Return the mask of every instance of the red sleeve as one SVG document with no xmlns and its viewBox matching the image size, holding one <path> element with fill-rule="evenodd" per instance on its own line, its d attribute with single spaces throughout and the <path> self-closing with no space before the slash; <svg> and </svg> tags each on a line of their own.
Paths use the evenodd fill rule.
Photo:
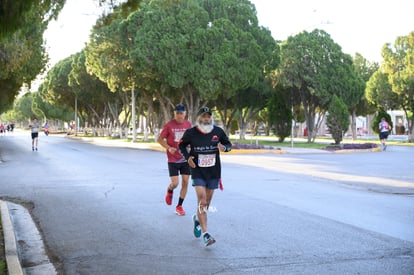
<svg viewBox="0 0 414 275">
<path fill-rule="evenodd" d="M 160 134 L 160 137 L 166 139 L 169 135 L 169 124 L 167 124 L 169 123 L 165 124 Z"/>
</svg>

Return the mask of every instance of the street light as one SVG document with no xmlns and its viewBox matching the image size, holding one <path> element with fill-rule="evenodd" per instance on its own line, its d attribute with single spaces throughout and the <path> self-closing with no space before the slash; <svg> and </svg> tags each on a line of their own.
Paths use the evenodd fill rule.
<svg viewBox="0 0 414 275">
<path fill-rule="evenodd" d="M 77 125 L 78 127 L 77 118 L 78 120 L 77 115 L 77 93 L 75 93 L 75 124 L 74 126 L 75 136 L 77 136 Z"/>
</svg>

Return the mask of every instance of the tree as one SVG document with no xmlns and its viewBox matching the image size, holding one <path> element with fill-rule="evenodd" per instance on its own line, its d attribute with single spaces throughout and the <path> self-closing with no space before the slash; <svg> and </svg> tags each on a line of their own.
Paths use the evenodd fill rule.
<svg viewBox="0 0 414 275">
<path fill-rule="evenodd" d="M 33 96 L 31 93 L 27 93 L 27 94 L 17 99 L 14 105 L 13 109 L 8 112 L 13 114 L 9 117 L 11 117 L 10 119 L 17 122 L 18 121 L 28 121 L 35 116 L 32 110 L 32 106 Z"/>
<path fill-rule="evenodd" d="M 53 0 L 49 1 L 31 0 L 26 1 L 3 1 L 0 8 L 0 91 L 2 100 L 0 102 L 0 113 L 12 106 L 12 104 L 20 88 L 24 83 L 29 84 L 39 73 L 43 72 L 47 59 L 45 52 L 43 40 L 43 35 L 48 23 L 51 19 L 55 18 L 63 6 L 65 0 Z"/>
<path fill-rule="evenodd" d="M 341 140 L 342 142 L 344 132 L 348 129 L 349 125 L 349 114 L 347 106 L 338 96 L 334 95 L 332 99 L 331 103 L 328 109 L 327 125 L 334 140 L 336 144 L 340 144 Z"/>
<path fill-rule="evenodd" d="M 379 64 L 376 62 L 371 62 L 367 60 L 361 55 L 358 53 L 356 53 L 353 60 L 354 65 L 356 72 L 363 81 L 364 83 L 364 95 L 362 99 L 356 106 L 352 116 L 353 120 L 351 122 L 353 139 L 356 140 L 356 121 L 354 120 L 354 116 L 370 116 L 371 114 L 375 113 L 377 109 L 374 104 L 370 102 L 367 98 L 367 85 L 369 80 L 372 76 L 379 68 Z"/>
<path fill-rule="evenodd" d="M 414 32 L 411 32 L 409 35 L 395 38 L 396 40 L 393 46 L 389 44 L 384 45 L 382 52 L 383 61 L 381 68 L 387 76 L 392 89 L 392 92 L 397 95 L 400 106 L 404 111 L 408 119 L 409 140 L 414 142 L 414 117 L 412 114 L 414 111 L 414 38 Z"/>
<path fill-rule="evenodd" d="M 203 73 L 199 85 L 201 93 L 209 100 L 223 99 L 215 102 L 219 110 L 224 109 L 217 105 L 238 96 L 240 92 L 252 92 L 257 91 L 258 83 L 265 78 L 265 71 L 269 72 L 277 66 L 279 58 L 278 46 L 267 29 L 258 26 L 258 22 L 254 6 L 248 1 L 208 1 L 200 1 L 209 14 L 209 29 L 204 34 L 203 42 L 200 46 L 204 54 L 202 65 Z M 259 111 L 256 107 L 249 110 L 240 105 L 234 106 L 236 110 L 230 113 L 228 118 L 224 112 L 220 116 L 225 129 L 230 125 L 234 112 L 238 112 L 242 119 L 254 116 Z M 263 108 L 265 104 L 265 100 L 261 103 Z"/>
<path fill-rule="evenodd" d="M 289 37 L 281 46 L 281 65 L 277 71 L 273 74 L 274 81 L 298 93 L 304 111 L 308 133 L 308 142 L 313 142 L 315 138 L 324 116 L 333 96 L 337 95 L 350 107 L 354 106 L 358 101 L 361 82 L 356 75 L 352 63 L 352 58 L 348 55 L 343 53 L 340 46 L 334 42 L 326 32 L 317 29 L 310 33 L 305 31 L 294 36 Z"/>
<path fill-rule="evenodd" d="M 356 86 L 354 92 L 354 98 L 355 100 L 353 105 L 349 107 L 349 111 L 351 115 L 351 125 L 352 137 L 355 141 L 357 137 L 356 126 L 356 115 L 367 115 L 372 113 L 372 108 L 366 100 L 365 94 L 366 84 L 369 79 L 372 75 L 379 67 L 377 63 L 372 63 L 367 60 L 360 54 L 356 53 L 353 59 L 353 63 L 355 72 L 357 77 L 355 78 L 361 80 Z"/>
<path fill-rule="evenodd" d="M 72 109 L 74 105 L 75 101 L 75 90 L 69 86 L 69 81 L 68 77 L 72 69 L 73 55 L 60 61 L 54 66 L 49 70 L 42 84 L 39 88 L 39 91 L 43 99 L 49 102 L 50 104 L 58 106 L 66 106 Z"/>
<path fill-rule="evenodd" d="M 266 107 L 268 101 L 274 91 L 272 85 L 270 78 L 261 78 L 257 84 L 250 87 L 244 90 L 238 92 L 236 96 L 231 99 L 234 103 L 234 108 L 238 113 L 238 121 L 240 133 L 240 139 L 245 139 L 245 134 L 249 123 L 262 109 Z"/>
<path fill-rule="evenodd" d="M 84 121 L 87 121 L 91 127 L 103 127 L 107 126 L 106 123 L 108 114 L 112 114 L 112 119 L 108 121 L 119 121 L 119 113 L 113 111 L 116 109 L 123 109 L 121 108 L 115 107 L 119 102 L 120 97 L 119 92 L 111 92 L 106 83 L 105 83 L 92 74 L 88 73 L 85 63 L 86 59 L 84 50 L 74 55 L 72 61 L 72 69 L 69 74 L 68 79 L 69 86 L 76 92 L 78 103 L 78 109 L 80 114 L 84 113 Z M 94 133 L 96 133 L 96 129 L 94 129 Z"/>
<path fill-rule="evenodd" d="M 128 32 L 133 42 L 131 57 L 134 61 L 134 68 L 139 78 L 139 82 L 151 87 L 160 87 L 156 93 L 162 109 L 166 110 L 168 103 L 163 102 L 162 98 L 177 97 L 175 92 L 179 91 L 184 102 L 188 106 L 190 119 L 194 119 L 197 110 L 200 106 L 223 97 L 221 102 L 228 101 L 240 91 L 248 88 L 258 82 L 263 73 L 267 57 L 264 52 L 268 48 L 261 48 L 258 41 L 264 41 L 265 33 L 271 40 L 275 49 L 275 44 L 269 32 L 265 30 L 260 31 L 254 6 L 246 0 L 203 1 L 199 0 L 166 2 L 160 0 L 144 1 L 142 8 L 128 18 Z M 226 114 L 221 114 L 227 122 Z"/>
<path fill-rule="evenodd" d="M 33 24 L 41 23 L 42 24 L 49 22 L 51 19 L 55 19 L 60 11 L 63 7 L 65 0 L 51 0 L 47 1 L 37 0 L 27 0 L 23 1 L 2 1 L 0 8 L 0 42 L 3 38 L 7 38 L 9 37 L 18 31 L 27 27 L 28 23 Z M 35 20 L 30 22 L 26 19 L 33 18 Z"/>
<path fill-rule="evenodd" d="M 136 73 L 138 86 L 146 94 L 157 99 L 164 122 L 171 117 L 170 107 L 175 105 L 172 100 L 183 101 L 187 106 L 190 119 L 200 105 L 200 98 L 193 81 L 198 75 L 200 59 L 196 36 L 206 28 L 208 22 L 207 13 L 194 1 L 183 1 L 167 2 L 159 1 L 144 1 L 141 9 L 132 14 L 124 23 L 132 43 L 130 57 L 133 68 Z"/>
<path fill-rule="evenodd" d="M 279 142 L 283 142 L 291 133 L 292 122 L 293 116 L 291 109 L 291 92 L 287 89 L 280 86 L 275 88 L 275 90 L 272 95 L 268 102 L 267 108 L 269 113 L 269 123 L 270 127 L 274 127 L 275 133 L 279 138 Z"/>
<path fill-rule="evenodd" d="M 0 3 L 0 91 L 2 100 L 0 102 L 0 113 L 11 106 L 20 88 L 24 83 L 30 86 L 30 82 L 36 78 L 36 76 L 44 71 L 47 62 L 47 58 L 44 47 L 43 34 L 51 20 L 56 18 L 66 2 L 65 0 L 35 0 L 13 1 L 7 0 Z M 140 0 L 128 0 L 124 1 L 104 0 L 99 0 L 99 3 L 107 6 L 119 16 L 124 16 L 139 5 Z"/>
<path fill-rule="evenodd" d="M 380 69 L 378 71 L 374 72 L 368 81 L 366 85 L 365 95 L 368 102 L 374 105 L 377 109 L 381 109 L 386 110 L 399 108 L 401 104 L 397 95 L 392 91 L 392 87 L 388 80 L 388 75 Z"/>
</svg>

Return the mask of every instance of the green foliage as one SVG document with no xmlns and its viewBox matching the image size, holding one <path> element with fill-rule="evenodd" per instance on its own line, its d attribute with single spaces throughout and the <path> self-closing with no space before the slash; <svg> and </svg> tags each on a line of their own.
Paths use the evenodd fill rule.
<svg viewBox="0 0 414 275">
<path fill-rule="evenodd" d="M 342 141 L 344 132 L 348 129 L 349 125 L 349 116 L 348 109 L 345 103 L 338 96 L 334 95 L 331 103 L 328 109 L 327 125 L 334 140 L 336 145 Z"/>
<path fill-rule="evenodd" d="M 413 31 L 406 36 L 398 37 L 397 38 L 393 46 L 386 44 L 382 50 L 383 61 L 381 68 L 388 78 L 388 81 L 392 91 L 398 99 L 397 102 L 400 108 L 404 110 L 407 116 L 409 111 L 414 112 L 414 35 Z M 412 136 L 414 133 L 414 117 L 409 122 L 409 132 Z"/>
<path fill-rule="evenodd" d="M 128 19 L 122 23 L 122 29 L 126 29 L 124 37 L 128 37 L 131 42 L 130 51 L 130 56 L 138 81 L 139 88 L 148 91 L 150 87 L 160 90 L 163 97 L 176 96 L 171 93 L 178 89 L 191 113 L 195 113 L 202 101 L 227 100 L 237 95 L 241 91 L 255 85 L 263 75 L 264 68 L 270 68 L 278 63 L 277 53 L 272 60 L 267 54 L 271 54 L 278 48 L 269 31 L 258 26 L 256 14 L 254 7 L 249 1 L 223 0 L 204 1 L 200 0 L 184 1 L 173 1 L 166 3 L 160 0 L 144 1 L 141 9 L 130 15 Z M 166 89 L 162 87 L 168 87 L 174 89 Z"/>
<path fill-rule="evenodd" d="M 72 69 L 73 55 L 60 61 L 48 71 L 44 81 L 39 88 L 42 98 L 51 104 L 59 106 L 65 106 L 67 107 L 72 106 L 75 101 L 75 91 L 69 84 L 69 79 L 68 77 Z"/>
<path fill-rule="evenodd" d="M 279 142 L 283 142 L 285 138 L 289 136 L 291 133 L 292 122 L 293 116 L 290 103 L 291 101 L 290 97 L 291 97 L 289 90 L 278 87 L 272 95 L 268 102 L 267 108 L 269 117 L 268 116 L 270 126 L 274 127 L 275 133 L 279 138 Z"/>
<path fill-rule="evenodd" d="M 33 24 L 41 24 L 49 22 L 51 19 L 55 19 L 60 11 L 63 7 L 65 0 L 50 0 L 46 1 L 38 0 L 28 0 L 22 1 L 4 0 L 0 6 L 0 40 L 4 37 L 8 37 L 18 31 L 25 28 L 29 22 L 28 18 L 35 20 L 29 23 Z"/>
<path fill-rule="evenodd" d="M 373 104 L 377 109 L 397 109 L 400 105 L 398 97 L 392 90 L 392 86 L 390 84 L 388 80 L 388 74 L 384 73 L 380 70 L 374 72 L 368 81 L 366 87 L 366 97 L 369 103 Z"/>
<path fill-rule="evenodd" d="M 307 128 L 309 133 L 308 140 L 310 142 L 314 140 L 318 129 L 322 120 L 315 121 L 317 117 L 322 118 L 334 95 L 338 96 L 347 104 L 349 109 L 355 107 L 361 99 L 363 95 L 363 83 L 356 73 L 350 56 L 342 52 L 340 46 L 334 42 L 326 32 L 317 29 L 310 33 L 305 31 L 297 35 L 290 37 L 281 46 L 281 66 L 273 76 L 274 82 L 284 86 L 294 93 L 294 98 L 300 98 L 306 120 Z"/>
<path fill-rule="evenodd" d="M 37 75 L 43 71 L 47 61 L 43 40 L 43 34 L 49 21 L 56 16 L 63 6 L 65 0 L 53 0 L 49 1 L 31 0 L 26 1 L 3 1 L 0 7 L 0 89 L 1 96 L 0 107 L 0 113 L 11 106 L 21 86 L 25 83 L 30 83 Z"/>
</svg>

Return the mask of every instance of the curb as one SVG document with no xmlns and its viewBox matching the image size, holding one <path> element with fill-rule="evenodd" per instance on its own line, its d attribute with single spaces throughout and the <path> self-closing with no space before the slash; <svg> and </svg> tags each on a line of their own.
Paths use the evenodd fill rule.
<svg viewBox="0 0 414 275">
<path fill-rule="evenodd" d="M 250 154 L 267 153 L 281 154 L 285 154 L 289 153 L 288 151 L 276 149 L 233 149 L 229 152 L 225 152 L 225 154 Z"/>
<path fill-rule="evenodd" d="M 381 149 L 377 147 L 378 148 L 364 149 L 349 149 L 337 150 L 333 152 L 335 153 L 359 153 L 376 152 L 381 152 Z"/>
<path fill-rule="evenodd" d="M 24 274 L 22 269 L 18 255 L 17 248 L 16 237 L 14 233 L 14 229 L 9 212 L 8 206 L 6 201 L 0 200 L 1 213 L 2 223 L 4 235 L 5 249 L 5 253 L 8 271 L 8 274 L 15 275 L 22 275 Z"/>
<path fill-rule="evenodd" d="M 335 153 L 339 154 L 350 153 L 358 153 L 377 152 L 381 152 L 381 149 L 377 147 L 378 148 L 362 149 L 345 149 L 330 151 L 325 150 L 321 149 L 307 149 L 295 148 L 294 150 L 284 149 L 233 149 L 229 152 L 225 152 L 225 154 L 261 154 L 265 153 L 282 154 L 290 154 L 329 153 Z M 104 139 L 100 140 L 92 137 L 85 137 L 67 136 L 66 138 L 77 140 L 81 140 L 86 142 L 98 144 L 106 146 L 139 149 L 150 150 L 164 152 L 166 150 L 157 143 L 134 143 L 125 141 L 121 142 L 118 140 Z"/>
</svg>

